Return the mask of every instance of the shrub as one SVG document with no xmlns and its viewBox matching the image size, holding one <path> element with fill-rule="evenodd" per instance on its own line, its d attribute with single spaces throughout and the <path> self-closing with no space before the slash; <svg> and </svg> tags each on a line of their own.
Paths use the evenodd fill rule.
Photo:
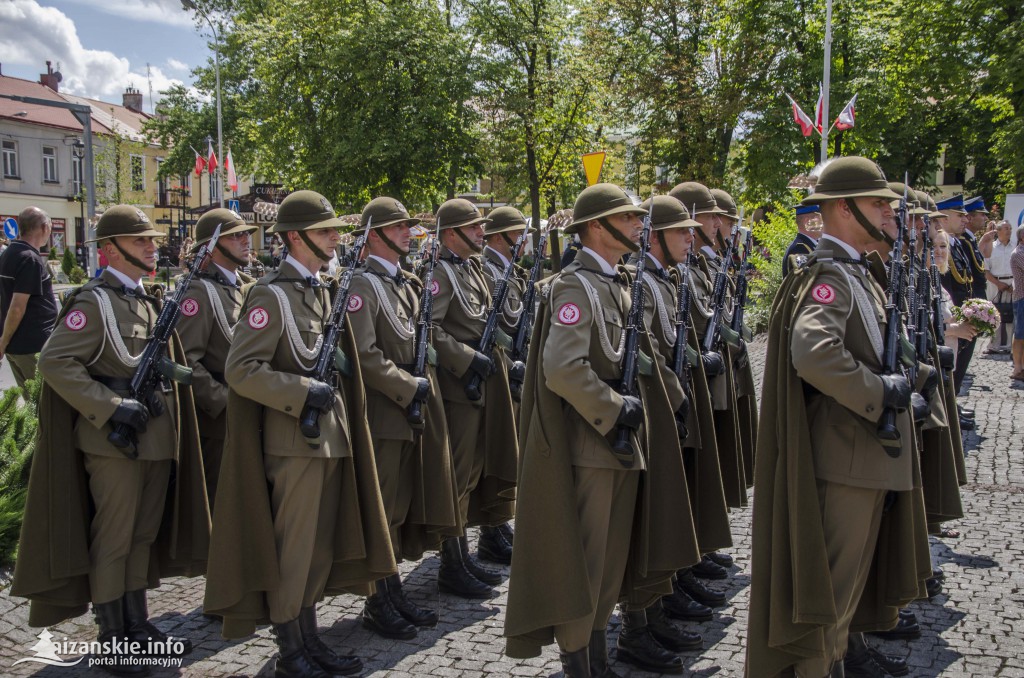
<svg viewBox="0 0 1024 678">
<path fill-rule="evenodd" d="M 17 547 L 25 504 L 31 458 L 35 448 L 38 425 L 37 408 L 41 381 L 31 380 L 26 383 L 28 393 L 23 403 L 20 398 L 23 394 L 18 387 L 9 388 L 0 395 L 0 568 L 13 564 L 17 553 Z"/>
<path fill-rule="evenodd" d="M 782 282 L 782 264 L 786 251 L 798 232 L 794 210 L 789 206 L 801 198 L 794 196 L 793 201 L 786 203 L 777 203 L 765 219 L 753 225 L 754 236 L 758 242 L 758 249 L 749 258 L 757 273 L 750 281 L 750 297 L 752 305 L 746 317 L 753 333 L 767 331 L 770 311 L 776 294 Z"/>
<path fill-rule="evenodd" d="M 70 280 L 73 269 L 77 266 L 74 256 L 70 247 L 65 249 L 61 259 L 61 269 Z"/>
</svg>

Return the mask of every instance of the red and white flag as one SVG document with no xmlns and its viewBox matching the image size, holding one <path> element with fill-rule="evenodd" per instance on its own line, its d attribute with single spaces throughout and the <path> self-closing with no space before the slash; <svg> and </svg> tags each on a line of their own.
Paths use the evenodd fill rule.
<svg viewBox="0 0 1024 678">
<path fill-rule="evenodd" d="M 856 93 L 853 97 L 840 113 L 835 122 L 836 129 L 841 130 L 845 130 L 853 128 L 855 125 L 855 103 L 857 96 Z"/>
<path fill-rule="evenodd" d="M 218 165 L 218 160 L 216 154 L 212 145 L 212 140 L 208 140 L 208 157 L 207 162 L 208 170 L 211 174 L 217 169 Z"/>
<path fill-rule="evenodd" d="M 821 83 L 819 83 L 819 96 L 815 108 L 815 126 L 819 133 L 823 133 L 824 120 L 823 99 L 823 89 Z"/>
<path fill-rule="evenodd" d="M 786 97 L 790 101 L 794 120 L 801 128 L 803 136 L 807 137 L 811 136 L 814 130 L 814 124 L 810 117 L 804 112 L 793 98 L 787 92 Z"/>
<path fill-rule="evenodd" d="M 206 162 L 199 152 L 193 147 L 189 146 L 194 152 L 196 156 L 194 170 L 197 177 L 200 177 L 206 166 Z"/>
<path fill-rule="evenodd" d="M 228 188 L 234 192 L 238 192 L 238 183 L 234 164 L 230 148 L 226 155 L 224 165 L 227 172 L 227 182 Z"/>
</svg>

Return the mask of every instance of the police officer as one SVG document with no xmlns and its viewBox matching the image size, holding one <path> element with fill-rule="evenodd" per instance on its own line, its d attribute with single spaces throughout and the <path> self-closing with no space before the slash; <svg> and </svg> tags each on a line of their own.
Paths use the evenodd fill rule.
<svg viewBox="0 0 1024 678">
<path fill-rule="evenodd" d="M 942 283 L 951 296 L 954 305 L 959 306 L 967 299 L 974 296 L 976 267 L 971 257 L 976 255 L 981 263 L 981 274 L 984 279 L 983 259 L 975 252 L 970 237 L 965 235 L 968 221 L 962 194 L 936 202 L 937 209 L 946 217 L 943 227 L 950 234 L 949 259 L 949 269 L 942 277 Z M 959 393 L 976 345 L 976 339 L 968 340 L 959 339 L 956 363 L 953 378 L 955 391 Z M 983 292 L 985 287 L 982 281 L 978 288 Z"/>
<path fill-rule="evenodd" d="M 249 288 L 225 366 L 225 377 L 230 390 L 228 428 L 213 532 L 216 548 L 210 558 L 217 563 L 208 576 L 206 611 L 223 615 L 226 638 L 250 634 L 256 620 L 270 618 L 280 652 L 275 669 L 276 676 L 348 675 L 362 670 L 359 658 L 338 655 L 321 641 L 317 627 L 316 604 L 326 592 L 382 578 L 395 571 L 366 425 L 359 361 L 349 330 L 344 333 L 341 387 L 311 377 L 333 302 L 318 273 L 339 243 L 341 223 L 325 196 L 305 190 L 292 193 L 281 203 L 273 232 L 281 235 L 288 252 L 278 269 Z M 319 411 L 318 433 L 300 428 L 299 416 L 308 407 Z M 352 561 L 365 567 L 359 576 L 352 573 Z"/>
<path fill-rule="evenodd" d="M 795 256 L 803 257 L 803 261 L 814 249 L 821 232 L 820 206 L 816 205 L 797 205 L 794 209 L 798 232 L 786 251 L 782 265 L 783 276 L 788 275 L 793 266 L 790 257 Z"/>
<path fill-rule="evenodd" d="M 125 638 L 143 643 L 168 640 L 148 619 L 146 592 L 152 581 L 149 575 L 164 565 L 157 556 L 158 548 L 167 548 L 157 540 L 165 517 L 181 530 L 198 527 L 198 534 L 177 533 L 184 558 L 204 558 L 209 520 L 190 389 L 162 380 L 152 400 L 146 403 L 128 397 L 131 377 L 158 317 L 159 302 L 142 287 L 141 277 L 157 269 L 157 239 L 165 235 L 153 228 L 143 211 L 128 204 L 108 208 L 97 223 L 97 244 L 109 263 L 102 274 L 79 289 L 68 299 L 59 322 L 40 355 L 39 370 L 45 381 L 39 448 L 34 459 L 20 552 L 12 594 L 33 598 L 45 626 L 85 612 L 74 590 L 85 594 L 92 603 L 102 643 Z M 123 675 L 145 674 L 144 666 L 131 664 L 112 652 L 110 670 Z M 107 439 L 117 423 L 128 427 L 135 442 L 125 448 Z M 172 340 L 170 358 L 183 360 L 176 340 Z M 172 467 L 177 465 L 175 493 L 168 492 Z M 75 583 L 81 572 L 88 572 L 87 582 Z M 190 563 L 188 569 L 194 574 L 199 563 Z M 192 644 L 183 640 L 187 653 Z M 86 494 L 78 491 L 87 482 Z M 168 501 L 177 510 L 168 512 Z M 69 515 L 81 516 L 67 523 Z M 47 582 L 52 575 L 61 581 Z"/>
<path fill-rule="evenodd" d="M 501 524 L 510 514 L 510 504 L 501 502 L 495 495 L 514 487 L 518 453 L 507 376 L 504 372 L 496 374 L 495 354 L 486 355 L 479 350 L 479 343 L 487 318 L 491 297 L 480 254 L 483 248 L 484 225 L 488 222 L 474 205 L 465 199 L 453 199 L 442 204 L 436 213 L 440 231 L 441 249 L 434 278 L 433 341 L 439 360 L 438 378 L 448 424 L 463 526 Z M 494 593 L 490 587 L 503 581 L 501 575 L 481 565 L 468 551 L 467 538 L 463 536 L 443 541 L 438 579 L 441 590 L 465 597 L 486 598 Z M 475 391 L 467 387 L 474 379 L 482 385 Z"/>
<path fill-rule="evenodd" d="M 422 283 L 398 265 L 409 252 L 413 226 L 421 221 L 411 217 L 400 201 L 382 196 L 368 203 L 361 213 L 361 227 L 371 226 L 365 246 L 368 255 L 352 279 L 348 311 L 358 349 L 367 395 L 367 415 L 373 440 L 378 477 L 396 559 L 419 559 L 425 547 L 437 548 L 437 532 L 455 533 L 457 507 L 452 490 L 452 471 L 443 411 L 431 366 L 422 377 L 413 375 Z M 363 625 L 385 637 L 407 639 L 415 637 L 418 628 L 437 624 L 437 612 L 419 607 L 405 595 L 399 574 L 375 582 L 376 592 L 367 598 L 362 615 Z M 421 417 L 412 419 L 410 408 L 417 403 Z M 426 535 L 416 534 L 425 527 Z"/>
<path fill-rule="evenodd" d="M 894 217 L 889 202 L 897 197 L 888 187 L 879 167 L 863 157 L 836 158 L 823 170 L 815 191 L 804 202 L 821 205 L 825 231 L 807 265 L 793 272 L 785 281 L 771 324 L 765 384 L 763 422 L 772 429 L 759 436 L 755 490 L 753 568 L 747 670 L 750 676 L 776 675 L 791 666 L 797 676 L 826 677 L 846 653 L 849 628 L 855 612 L 863 626 L 881 628 L 895 624 L 896 608 L 907 600 L 890 596 L 902 586 L 920 592 L 921 552 L 927 563 L 927 542 L 923 525 L 914 523 L 921 490 L 915 489 L 914 432 L 910 414 L 912 388 L 903 374 L 883 374 L 881 338 L 885 336 L 885 291 L 869 273 L 862 252 L 883 239 L 882 228 Z M 897 441 L 882 440 L 877 428 L 885 411 L 896 411 Z M 876 577 L 889 582 L 889 589 L 861 599 L 865 590 L 876 591 Z M 800 521 L 807 514 L 818 514 L 820 520 Z M 887 496 L 896 499 L 885 511 Z"/>
<path fill-rule="evenodd" d="M 224 374 L 224 367 L 242 302 L 242 286 L 254 281 L 238 269 L 248 264 L 251 236 L 256 227 L 245 222 L 243 218 L 232 210 L 217 208 L 205 213 L 196 223 L 196 237 L 193 253 L 210 240 L 216 228 L 221 227 L 220 235 L 206 267 L 193 278 L 188 295 L 182 302 L 178 331 L 189 365 L 193 369 L 192 386 L 196 401 L 209 500 L 212 508 L 214 504 L 223 447 L 226 417 L 227 391 Z"/>
</svg>

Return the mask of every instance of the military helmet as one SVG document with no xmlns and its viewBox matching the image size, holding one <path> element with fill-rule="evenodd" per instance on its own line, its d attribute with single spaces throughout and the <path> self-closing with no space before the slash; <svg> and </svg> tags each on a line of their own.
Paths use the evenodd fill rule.
<svg viewBox="0 0 1024 678">
<path fill-rule="evenodd" d="M 301 190 L 290 194 L 279 205 L 276 223 L 267 230 L 273 233 L 283 233 L 289 231 L 300 231 L 324 229 L 338 229 L 345 225 L 343 221 L 337 217 L 328 199 L 315 191 Z"/>
<path fill-rule="evenodd" d="M 219 224 L 221 228 L 220 236 L 239 233 L 250 233 L 256 231 L 258 227 L 247 223 L 238 213 L 226 208 L 216 208 L 203 214 L 197 222 L 195 227 L 196 239 L 191 251 L 197 251 L 202 244 L 210 240 L 216 228 Z"/>
<path fill-rule="evenodd" d="M 679 200 L 668 195 L 657 195 L 643 203 L 641 207 L 650 212 L 652 230 L 659 231 L 680 228 L 689 228 L 700 227 L 700 223 L 690 217 L 689 210 Z"/>
<path fill-rule="evenodd" d="M 677 185 L 670 191 L 669 195 L 675 198 L 685 205 L 688 209 L 693 208 L 693 216 L 709 213 L 716 214 L 728 215 L 727 211 L 719 207 L 714 195 L 706 186 L 697 182 L 684 182 Z"/>
<path fill-rule="evenodd" d="M 631 198 L 619 186 L 609 183 L 599 183 L 588 187 L 581 192 L 575 202 L 573 210 L 574 220 L 564 229 L 565 233 L 577 233 L 581 227 L 590 221 L 617 214 L 646 214 L 646 210 L 634 204 Z"/>
<path fill-rule="evenodd" d="M 893 200 L 902 197 L 891 190 L 883 173 L 876 163 L 859 155 L 834 158 L 821 172 L 813 193 L 803 200 L 803 204 L 814 204 L 842 198 L 873 197 Z"/>
<path fill-rule="evenodd" d="M 731 195 L 724 190 L 715 188 L 717 189 L 709 189 L 715 199 L 717 206 L 725 211 L 727 217 L 735 221 L 739 221 L 738 209 L 735 201 Z"/>
<path fill-rule="evenodd" d="M 525 218 L 519 210 L 510 206 L 503 206 L 493 210 L 487 215 L 489 220 L 485 227 L 485 236 L 488 236 L 513 231 L 518 231 L 529 228 L 530 231 L 536 231 L 536 227 L 530 228 Z"/>
<path fill-rule="evenodd" d="M 938 211 L 934 200 L 927 192 L 918 189 L 915 193 L 916 193 L 918 200 L 922 207 L 927 210 L 927 214 L 932 218 L 944 218 L 946 215 Z"/>
<path fill-rule="evenodd" d="M 141 209 L 132 205 L 116 205 L 105 210 L 98 220 L 96 228 L 96 238 L 87 242 L 96 242 L 118 236 L 166 237 L 166 233 L 154 229 L 147 216 Z"/>
<path fill-rule="evenodd" d="M 372 200 L 364 207 L 360 216 L 359 228 L 365 228 L 368 220 L 372 218 L 371 229 L 381 228 L 403 222 L 409 222 L 410 226 L 420 223 L 421 219 L 411 217 L 403 204 L 394 198 L 386 197 L 379 197 Z"/>
<path fill-rule="evenodd" d="M 456 198 L 447 201 L 440 206 L 436 213 L 436 218 L 439 223 L 439 229 L 444 230 L 478 224 L 487 224 L 490 220 L 484 217 L 476 206 L 468 200 L 460 198 Z"/>
<path fill-rule="evenodd" d="M 917 197 L 917 192 L 913 189 L 902 182 L 888 182 L 888 188 L 901 197 L 890 202 L 892 209 L 898 209 L 900 200 L 906 194 L 908 214 L 913 215 L 925 215 L 929 214 L 929 210 L 922 207 L 920 202 Z"/>
</svg>

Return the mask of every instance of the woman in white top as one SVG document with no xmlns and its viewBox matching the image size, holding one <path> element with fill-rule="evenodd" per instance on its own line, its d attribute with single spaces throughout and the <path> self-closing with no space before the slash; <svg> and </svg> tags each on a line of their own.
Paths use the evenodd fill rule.
<svg viewBox="0 0 1024 678">
<path fill-rule="evenodd" d="M 945 337 L 945 345 L 952 348 L 956 352 L 958 339 L 969 341 L 977 335 L 977 330 L 968 323 L 954 322 L 952 314 L 953 303 L 951 297 L 946 289 L 940 286 L 942 297 L 942 308 Z M 936 265 L 941 274 L 947 273 L 949 266 L 949 235 L 944 231 L 938 228 L 933 241 Z"/>
</svg>

